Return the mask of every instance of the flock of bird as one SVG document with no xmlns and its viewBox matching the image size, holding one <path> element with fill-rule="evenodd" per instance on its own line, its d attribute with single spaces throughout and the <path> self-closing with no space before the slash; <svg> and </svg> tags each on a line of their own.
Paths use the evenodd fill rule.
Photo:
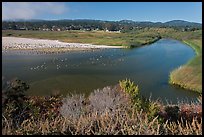
<svg viewBox="0 0 204 137">
<path fill-rule="evenodd" d="M 30 67 L 31 72 L 32 71 L 45 70 L 49 68 L 54 68 L 55 70 L 72 68 L 76 68 L 84 64 L 96 65 L 100 65 L 105 67 L 105 66 L 109 65 L 112 66 L 119 62 L 123 62 L 124 60 L 124 58 L 119 58 L 115 60 L 105 59 L 104 60 L 104 56 L 100 55 L 99 56 L 91 57 L 88 58 L 88 60 L 81 60 L 75 61 L 71 61 L 71 59 L 65 58 L 60 58 L 62 59 L 54 57 L 52 60 L 46 63 L 47 62 L 43 62 L 43 63 L 33 67 Z"/>
</svg>

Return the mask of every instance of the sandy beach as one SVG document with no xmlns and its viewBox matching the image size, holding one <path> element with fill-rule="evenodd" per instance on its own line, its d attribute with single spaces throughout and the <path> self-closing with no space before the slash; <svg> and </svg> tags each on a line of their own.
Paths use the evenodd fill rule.
<svg viewBox="0 0 204 137">
<path fill-rule="evenodd" d="M 53 52 L 76 50 L 81 50 L 98 49 L 115 48 L 125 48 L 121 46 L 116 46 L 98 45 L 89 44 L 75 43 L 71 43 L 61 42 L 57 40 L 38 39 L 30 38 L 9 37 L 8 37 L 2 37 L 2 50 L 32 50 L 48 52 L 52 51 Z"/>
</svg>

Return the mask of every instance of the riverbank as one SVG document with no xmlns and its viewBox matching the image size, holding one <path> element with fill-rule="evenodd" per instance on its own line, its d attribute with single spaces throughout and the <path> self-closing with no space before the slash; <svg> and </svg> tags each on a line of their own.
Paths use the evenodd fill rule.
<svg viewBox="0 0 204 137">
<path fill-rule="evenodd" d="M 200 93 L 202 93 L 202 41 L 198 40 L 194 40 L 190 39 L 192 40 L 183 40 L 183 42 L 193 48 L 196 54 L 196 56 L 186 64 L 174 70 L 170 73 L 169 79 L 169 83 L 175 85 L 176 85 L 185 89 L 187 89 Z"/>
</svg>

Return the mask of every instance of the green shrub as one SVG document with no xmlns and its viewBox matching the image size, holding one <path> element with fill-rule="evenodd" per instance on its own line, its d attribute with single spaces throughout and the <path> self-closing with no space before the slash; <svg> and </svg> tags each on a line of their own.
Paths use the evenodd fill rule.
<svg viewBox="0 0 204 137">
<path fill-rule="evenodd" d="M 2 82 L 2 108 L 3 114 L 6 119 L 13 119 L 12 126 L 16 127 L 17 126 L 24 120 L 29 116 L 23 112 L 27 111 L 26 110 L 25 106 L 27 105 L 23 102 L 26 100 L 25 91 L 27 91 L 29 88 L 29 86 L 24 82 L 16 78 L 15 79 L 8 81 L 6 81 L 5 83 L 5 79 L 2 79 L 4 82 Z"/>
<path fill-rule="evenodd" d="M 157 104 L 157 102 L 152 102 L 154 101 L 149 100 L 141 95 L 139 91 L 138 85 L 135 85 L 133 81 L 132 83 L 131 81 L 126 79 L 126 80 L 119 81 L 121 89 L 125 92 L 129 94 L 131 96 L 132 100 L 133 103 L 135 108 L 138 110 L 144 109 L 142 110 L 148 114 L 148 117 L 151 121 L 156 116 L 159 110 L 159 108 Z"/>
<path fill-rule="evenodd" d="M 140 96 L 139 90 L 138 86 L 134 85 L 134 82 L 130 82 L 132 81 L 126 79 L 126 80 L 119 81 L 120 86 L 122 89 L 124 91 L 129 94 L 134 98 L 136 98 Z"/>
<path fill-rule="evenodd" d="M 131 97 L 132 102 L 134 106 L 137 110 L 141 110 L 142 108 L 142 102 L 141 97 L 138 86 L 133 83 L 135 82 L 130 82 L 132 81 L 126 79 L 126 80 L 119 81 L 119 84 L 121 88 L 124 92 L 129 94 Z"/>
<path fill-rule="evenodd" d="M 2 89 L 3 103 L 2 101 L 3 105 L 9 102 L 13 102 L 18 104 L 19 106 L 25 98 L 25 93 L 29 88 L 29 87 L 25 82 L 20 80 L 16 78 L 14 79 L 13 79 L 9 81 L 6 82 L 4 86 L 4 89 Z"/>
<path fill-rule="evenodd" d="M 144 97 L 142 97 L 141 102 L 142 100 L 141 107 L 144 111 L 145 112 L 147 113 L 148 117 L 149 120 L 153 120 L 158 114 L 159 110 L 158 102 L 157 101 L 153 101 L 149 100 Z"/>
</svg>

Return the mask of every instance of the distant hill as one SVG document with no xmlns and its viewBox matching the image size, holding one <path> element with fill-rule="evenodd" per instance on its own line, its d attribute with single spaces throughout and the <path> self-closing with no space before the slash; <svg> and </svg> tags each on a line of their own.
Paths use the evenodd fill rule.
<svg viewBox="0 0 204 137">
<path fill-rule="evenodd" d="M 162 22 L 141 21 L 124 20 L 118 21 L 110 21 L 100 20 L 82 19 L 78 19 L 72 20 L 70 19 L 52 20 L 32 19 L 28 20 L 12 20 L 2 21 L 2 30 L 9 29 L 16 29 L 37 30 L 59 30 L 57 29 L 64 30 L 108 30 L 112 31 L 127 30 L 131 30 L 135 28 L 150 27 L 173 27 L 179 29 L 192 29 L 194 28 L 199 29 L 203 28 L 201 23 L 190 22 L 182 20 L 174 20 L 162 23 Z"/>
<path fill-rule="evenodd" d="M 122 20 L 118 22 L 123 23 L 125 23 L 132 24 L 140 26 L 156 26 L 160 27 L 158 26 L 173 27 L 188 27 L 186 26 L 193 27 L 202 27 L 202 24 L 200 23 L 190 22 L 182 20 L 174 20 L 162 23 L 163 22 L 157 22 L 143 21 L 139 22 L 130 20 Z"/>
<path fill-rule="evenodd" d="M 201 27 L 202 25 L 203 24 L 192 22 L 190 22 L 182 20 L 173 20 L 171 21 L 165 22 L 164 24 L 168 26 L 192 26 Z"/>
</svg>

